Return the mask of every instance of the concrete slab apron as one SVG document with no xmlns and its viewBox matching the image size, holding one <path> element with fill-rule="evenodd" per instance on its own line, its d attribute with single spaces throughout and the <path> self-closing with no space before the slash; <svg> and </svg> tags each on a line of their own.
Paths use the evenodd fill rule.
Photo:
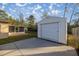
<svg viewBox="0 0 79 59">
<path fill-rule="evenodd" d="M 12 43 L 0 46 L 0 55 L 4 55 L 2 56 L 6 55 L 13 56 L 32 56 L 30 55 L 35 56 L 55 56 L 53 55 L 58 56 L 73 56 L 77 55 L 77 54 L 74 48 L 72 48 L 72 47 L 59 44 L 47 41 L 38 39 L 36 38 L 31 38 L 33 39 L 28 39 L 20 41 L 19 41 Z"/>
<path fill-rule="evenodd" d="M 55 56 L 53 55 L 58 56 L 73 56 L 77 55 L 77 54 L 74 48 L 72 48 L 72 47 L 59 44 L 47 41 L 34 38 L 32 39 L 23 41 L 17 42 L 19 43 L 15 42 L 16 43 L 16 47 L 17 45 L 18 47 L 22 53 L 24 55 L 26 55 L 31 56 L 29 55 L 36 56 Z"/>
<path fill-rule="evenodd" d="M 21 55 L 21 54 L 17 48 L 16 47 L 14 43 L 10 43 L 10 44 L 1 45 L 0 48 L 0 56 L 15 56 L 18 55 L 16 56 L 20 55 Z"/>
<path fill-rule="evenodd" d="M 77 55 L 75 50 L 71 48 L 68 49 L 68 47 L 64 46 L 59 47 L 61 46 L 57 47 L 50 47 L 38 48 L 26 49 L 20 49 L 20 51 L 21 51 L 23 55 L 26 55 L 31 56 L 29 55 L 36 56 L 76 56 Z M 63 47 L 64 47 L 64 48 L 63 49 Z"/>
</svg>

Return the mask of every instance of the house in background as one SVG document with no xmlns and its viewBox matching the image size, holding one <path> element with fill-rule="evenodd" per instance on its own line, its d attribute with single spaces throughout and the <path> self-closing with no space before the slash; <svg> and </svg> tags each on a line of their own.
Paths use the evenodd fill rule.
<svg viewBox="0 0 79 59">
<path fill-rule="evenodd" d="M 25 29 L 23 25 L 18 25 L 18 26 L 10 24 L 8 21 L 4 20 L 0 20 L 0 38 L 5 38 L 9 36 L 20 35 L 25 34 Z"/>
</svg>

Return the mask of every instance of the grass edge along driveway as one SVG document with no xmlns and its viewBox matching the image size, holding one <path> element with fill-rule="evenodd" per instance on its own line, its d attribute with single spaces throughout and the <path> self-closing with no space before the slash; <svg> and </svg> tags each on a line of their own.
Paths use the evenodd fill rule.
<svg viewBox="0 0 79 59">
<path fill-rule="evenodd" d="M 1 45 L 13 42 L 26 39 L 28 38 L 37 37 L 37 33 L 35 32 L 30 32 L 28 33 L 27 33 L 23 35 L 11 36 L 7 37 L 9 38 L 0 39 L 0 45 Z"/>
<path fill-rule="evenodd" d="M 77 40 L 75 36 L 71 34 L 69 35 L 68 36 L 68 40 L 67 38 L 68 41 L 67 42 L 68 46 L 71 46 L 75 48 L 78 55 L 79 57 L 79 39 Z"/>
</svg>

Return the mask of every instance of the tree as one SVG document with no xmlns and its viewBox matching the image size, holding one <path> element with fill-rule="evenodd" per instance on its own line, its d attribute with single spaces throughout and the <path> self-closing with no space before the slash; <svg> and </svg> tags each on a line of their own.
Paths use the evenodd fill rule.
<svg viewBox="0 0 79 59">
<path fill-rule="evenodd" d="M 69 23 L 71 23 L 72 19 L 73 16 L 75 11 L 75 6 L 72 11 L 72 14 L 71 14 Z"/>
<path fill-rule="evenodd" d="M 74 6 L 71 14 L 69 23 L 68 24 L 68 34 L 72 34 L 72 29 L 71 22 L 75 12 L 76 6 L 74 3 L 73 6 Z"/>
<path fill-rule="evenodd" d="M 47 14 L 49 13 L 45 12 L 42 17 L 43 18 L 47 17 L 49 15 Z"/>
<path fill-rule="evenodd" d="M 74 23 L 75 28 L 77 26 L 79 26 L 79 11 L 77 12 L 76 13 L 75 11 L 74 16 L 77 17 Z M 79 7 L 79 3 L 76 3 L 75 6 Z"/>
<path fill-rule="evenodd" d="M 13 16 L 9 16 L 8 18 L 8 22 L 13 25 L 16 24 L 16 20 L 13 18 L 11 17 Z"/>
<path fill-rule="evenodd" d="M 35 19 L 33 15 L 30 15 L 28 19 L 27 18 L 28 22 L 28 27 L 27 25 L 28 31 L 34 31 L 35 30 L 34 26 L 35 28 Z"/>
<path fill-rule="evenodd" d="M 79 12 L 77 12 L 73 15 L 78 18 L 75 19 L 74 26 L 79 26 Z"/>
<path fill-rule="evenodd" d="M 18 19 L 16 19 L 15 24 L 17 26 L 21 24 L 22 26 L 23 24 L 22 25 Z"/>
<path fill-rule="evenodd" d="M 19 21 L 21 25 L 24 25 L 24 18 L 23 13 L 20 13 L 19 16 Z"/>
<path fill-rule="evenodd" d="M 0 19 L 8 19 L 8 15 L 5 11 L 0 9 Z"/>
<path fill-rule="evenodd" d="M 77 12 L 75 11 L 78 6 L 79 8 L 79 4 L 77 3 L 75 4 L 73 4 L 73 8 L 70 18 L 70 20 L 68 24 L 68 32 L 71 33 L 72 33 L 72 27 L 74 27 L 79 26 L 78 22 L 79 24 L 79 20 L 79 12 Z M 73 16 L 77 17 L 78 19 L 76 19 L 74 20 L 74 24 L 71 25 L 71 23 L 73 20 L 72 21 Z M 75 14 L 75 12 L 76 12 L 76 13 Z"/>
</svg>

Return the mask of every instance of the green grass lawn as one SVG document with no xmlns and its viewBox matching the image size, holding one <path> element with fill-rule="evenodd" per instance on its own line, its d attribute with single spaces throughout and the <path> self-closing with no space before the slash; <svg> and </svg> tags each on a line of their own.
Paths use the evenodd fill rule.
<svg viewBox="0 0 79 59">
<path fill-rule="evenodd" d="M 9 43 L 21 40 L 27 39 L 28 38 L 37 37 L 37 33 L 35 32 L 29 32 L 23 35 L 13 36 L 9 36 L 9 37 L 4 39 L 0 39 L 0 45 Z"/>
</svg>

